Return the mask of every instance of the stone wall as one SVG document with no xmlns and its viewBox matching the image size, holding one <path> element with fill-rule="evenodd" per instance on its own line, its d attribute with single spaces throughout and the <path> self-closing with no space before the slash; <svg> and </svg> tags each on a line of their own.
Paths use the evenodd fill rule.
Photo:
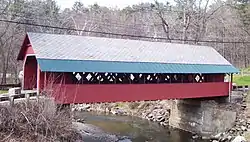
<svg viewBox="0 0 250 142">
<path fill-rule="evenodd" d="M 223 106 L 224 104 L 221 105 L 218 101 L 219 100 L 190 99 L 186 99 L 188 100 L 173 100 L 172 103 L 171 108 L 171 112 L 169 122 L 171 126 L 182 129 L 186 131 L 197 133 L 201 135 L 213 135 L 225 131 L 233 126 L 236 119 L 236 110 L 231 110 Z M 224 105 L 228 107 L 228 104 Z"/>
</svg>

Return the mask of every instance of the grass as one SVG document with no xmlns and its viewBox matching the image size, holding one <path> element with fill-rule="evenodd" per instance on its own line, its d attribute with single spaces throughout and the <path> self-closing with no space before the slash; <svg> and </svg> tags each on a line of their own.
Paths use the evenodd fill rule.
<svg viewBox="0 0 250 142">
<path fill-rule="evenodd" d="M 0 94 L 8 93 L 8 91 L 6 90 L 0 90 Z"/>
<path fill-rule="evenodd" d="M 233 77 L 233 83 L 236 83 L 236 85 L 250 85 L 250 74 L 249 76 L 250 71 L 250 67 L 246 68 L 241 68 L 240 71 L 244 73 L 248 73 L 244 75 L 238 74 L 239 75 L 235 75 Z"/>
<path fill-rule="evenodd" d="M 234 75 L 233 79 L 233 83 L 236 83 L 238 85 L 250 85 L 250 76 L 244 76 L 238 75 Z"/>
</svg>

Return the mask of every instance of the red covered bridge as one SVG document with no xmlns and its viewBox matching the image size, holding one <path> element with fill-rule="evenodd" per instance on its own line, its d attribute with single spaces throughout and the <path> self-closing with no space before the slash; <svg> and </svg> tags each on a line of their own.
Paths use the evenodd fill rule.
<svg viewBox="0 0 250 142">
<path fill-rule="evenodd" d="M 231 89 L 231 83 L 223 81 L 225 76 L 239 71 L 233 66 L 215 50 L 211 47 L 169 43 L 134 40 L 92 37 L 84 36 L 47 34 L 38 33 L 27 33 L 17 60 L 24 60 L 23 69 L 24 71 L 23 90 L 37 89 L 39 93 L 44 90 L 50 93 L 58 102 L 65 103 L 80 103 L 103 102 L 128 101 L 168 99 L 196 98 L 205 97 L 228 96 Z"/>
</svg>

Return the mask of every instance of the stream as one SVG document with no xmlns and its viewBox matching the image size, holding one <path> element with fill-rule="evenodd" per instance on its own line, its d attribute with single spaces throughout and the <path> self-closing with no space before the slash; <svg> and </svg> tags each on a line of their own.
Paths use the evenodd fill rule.
<svg viewBox="0 0 250 142">
<path fill-rule="evenodd" d="M 154 122 L 150 122 L 146 120 L 135 117 L 127 116 L 117 116 L 100 114 L 87 112 L 78 112 L 75 117 L 79 118 L 84 119 L 86 125 L 94 126 L 94 129 L 88 130 L 85 134 L 84 138 L 84 142 L 132 142 L 188 142 L 208 142 L 204 140 L 195 139 L 197 140 L 192 139 L 192 134 L 181 130 L 169 127 L 165 127 L 165 128 Z"/>
</svg>

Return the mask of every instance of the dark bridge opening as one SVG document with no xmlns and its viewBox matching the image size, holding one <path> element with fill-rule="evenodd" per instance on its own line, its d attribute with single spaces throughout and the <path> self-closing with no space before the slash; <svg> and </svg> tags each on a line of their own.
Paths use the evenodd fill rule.
<svg viewBox="0 0 250 142">
<path fill-rule="evenodd" d="M 215 82 L 219 82 L 219 81 L 223 82 L 224 80 L 224 74 L 172 74 L 152 73 L 106 73 L 86 72 L 75 72 L 73 73 L 64 73 L 63 77 L 64 79 L 66 75 L 69 79 L 66 80 L 73 80 L 69 82 L 65 82 L 65 83 L 70 84 L 158 84 L 183 83 L 194 83 Z"/>
</svg>

